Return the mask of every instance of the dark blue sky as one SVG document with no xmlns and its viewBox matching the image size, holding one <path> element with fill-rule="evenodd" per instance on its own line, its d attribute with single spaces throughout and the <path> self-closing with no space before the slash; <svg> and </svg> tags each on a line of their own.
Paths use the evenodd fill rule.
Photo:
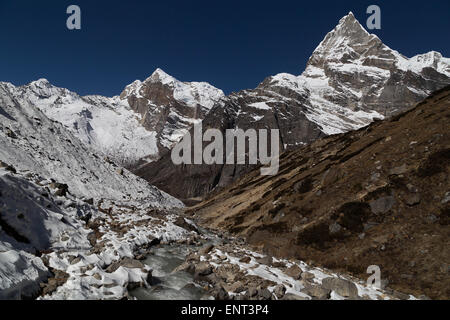
<svg viewBox="0 0 450 320">
<path fill-rule="evenodd" d="M 450 4 L 449 0 L 411 1 L 310 1 L 306 2 L 300 1 L 198 1 L 192 0 L 154 1 L 132 0 L 123 1 L 105 0 L 39 0 L 0 0 L 0 81 L 7 81 L 19 85 L 44 77 L 56 85 L 68 88 L 81 94 L 100 94 L 110 96 L 119 94 L 126 85 L 137 79 L 145 80 L 158 66 L 182 81 L 206 81 L 222 89 L 227 93 L 257 86 L 267 76 L 282 72 L 299 74 L 303 71 L 308 58 L 327 32 L 334 28 L 341 17 L 352 11 L 364 26 L 367 18 L 366 9 L 371 4 L 380 5 L 382 12 L 382 29 L 374 32 L 389 46 L 408 56 L 433 50 L 439 51 L 445 56 L 450 56 Z M 71 4 L 80 5 L 82 12 L 82 31 L 69 31 L 66 27 L 66 8 Z"/>
</svg>

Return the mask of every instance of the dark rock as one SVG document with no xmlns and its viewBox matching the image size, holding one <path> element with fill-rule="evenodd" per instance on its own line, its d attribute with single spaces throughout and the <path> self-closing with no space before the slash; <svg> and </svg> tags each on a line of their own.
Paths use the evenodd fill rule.
<svg viewBox="0 0 450 320">
<path fill-rule="evenodd" d="M 261 258 L 257 258 L 256 261 L 260 264 L 266 265 L 270 266 L 272 264 L 273 260 L 274 259 L 270 256 L 265 256 Z"/>
<path fill-rule="evenodd" d="M 214 245 L 210 244 L 208 245 L 207 245 L 201 249 L 199 250 L 199 254 L 202 255 L 206 255 L 210 252 L 211 252 L 214 247 Z"/>
<path fill-rule="evenodd" d="M 84 202 L 90 205 L 94 205 L 94 199 L 92 198 L 87 199 L 83 200 Z"/>
<path fill-rule="evenodd" d="M 322 280 L 322 287 L 326 289 L 329 289 L 336 292 L 338 295 L 352 299 L 356 299 L 358 296 L 358 290 L 355 284 L 352 282 L 348 280 L 343 279 L 339 278 L 329 277 Z"/>
<path fill-rule="evenodd" d="M 405 199 L 406 204 L 409 206 L 413 206 L 419 204 L 421 200 L 421 198 L 420 194 L 416 193 L 412 194 L 408 194 Z"/>
<path fill-rule="evenodd" d="M 184 263 L 174 269 L 173 272 L 183 271 L 186 272 L 193 274 L 193 272 L 194 274 L 196 269 L 194 264 L 189 262 L 184 262 Z"/>
<path fill-rule="evenodd" d="M 382 197 L 377 199 L 370 202 L 369 203 L 372 213 L 376 214 L 380 214 L 388 212 L 393 206 L 395 203 L 395 198 L 391 196 L 385 196 L 387 197 Z"/>
<path fill-rule="evenodd" d="M 258 291 L 256 287 L 249 287 L 248 290 L 248 296 L 251 297 L 255 297 L 258 293 Z"/>
<path fill-rule="evenodd" d="M 221 286 L 217 286 L 216 288 L 215 286 L 213 293 L 212 291 L 212 296 L 217 300 L 229 300 L 229 296 L 226 290 Z"/>
<path fill-rule="evenodd" d="M 272 294 L 267 288 L 263 288 L 263 289 L 258 290 L 258 296 L 264 300 L 270 300 L 272 298 Z"/>
<path fill-rule="evenodd" d="M 409 300 L 410 296 L 407 294 L 402 293 L 397 291 L 394 291 L 393 294 L 394 297 L 400 300 Z"/>
<path fill-rule="evenodd" d="M 70 262 L 71 265 L 74 265 L 80 262 L 81 261 L 81 257 L 77 257 L 75 258 L 71 261 Z"/>
<path fill-rule="evenodd" d="M 311 285 L 306 287 L 301 291 L 308 295 L 317 299 L 322 300 L 328 299 L 330 298 L 331 290 L 318 285 Z"/>
<path fill-rule="evenodd" d="M 299 280 L 301 278 L 302 272 L 301 268 L 296 265 L 293 265 L 285 271 L 286 275 L 290 276 L 291 277 L 296 280 Z"/>
<path fill-rule="evenodd" d="M 409 170 L 408 169 L 406 165 L 407 164 L 403 164 L 403 165 L 393 168 L 389 171 L 389 174 L 392 175 L 400 175 L 405 173 Z"/>
<path fill-rule="evenodd" d="M 205 262 L 202 262 L 196 266 L 195 267 L 195 271 L 197 275 L 202 276 L 206 276 L 212 273 L 213 271 L 213 270 L 212 266 Z"/>
<path fill-rule="evenodd" d="M 247 256 L 242 258 L 238 261 L 240 262 L 245 263 L 247 264 L 250 263 L 251 259 L 251 258 Z"/>
<path fill-rule="evenodd" d="M 95 245 L 97 242 L 97 237 L 95 233 L 96 232 L 90 232 L 92 233 L 88 234 L 87 238 L 91 245 L 91 246 L 95 246 Z"/>
<path fill-rule="evenodd" d="M 5 168 L 5 170 L 9 171 L 15 174 L 17 173 L 16 169 L 11 165 L 8 165 L 7 163 L 0 161 L 0 168 Z"/>
<path fill-rule="evenodd" d="M 198 229 L 192 224 L 188 223 L 183 217 L 179 216 L 173 223 L 178 226 L 189 231 L 193 231 L 198 234 L 200 233 Z"/>
<path fill-rule="evenodd" d="M 300 296 L 298 295 L 296 295 L 292 293 L 287 293 L 287 295 L 286 293 L 282 299 L 283 300 L 310 300 L 309 298 Z"/>
<path fill-rule="evenodd" d="M 301 275 L 301 277 L 302 279 L 307 281 L 311 280 L 315 278 L 314 274 L 309 272 L 303 272 Z"/>
</svg>

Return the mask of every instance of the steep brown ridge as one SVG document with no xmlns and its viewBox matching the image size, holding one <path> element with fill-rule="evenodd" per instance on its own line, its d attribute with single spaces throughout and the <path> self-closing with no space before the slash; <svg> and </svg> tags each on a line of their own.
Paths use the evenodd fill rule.
<svg viewBox="0 0 450 320">
<path fill-rule="evenodd" d="M 382 278 L 389 281 L 389 286 L 401 291 L 427 295 L 432 298 L 450 298 L 450 254 L 449 250 L 450 192 L 449 174 L 450 156 L 449 120 L 450 116 L 450 87 L 446 87 L 430 96 L 411 110 L 387 121 L 378 121 L 360 130 L 320 139 L 307 146 L 281 154 L 279 173 L 275 176 L 261 176 L 258 170 L 253 171 L 221 192 L 210 196 L 202 203 L 188 209 L 187 213 L 193 216 L 203 225 L 244 237 L 248 243 L 272 255 L 304 260 L 332 269 L 348 272 L 360 278 L 367 278 L 366 270 L 369 265 L 380 265 Z"/>
</svg>

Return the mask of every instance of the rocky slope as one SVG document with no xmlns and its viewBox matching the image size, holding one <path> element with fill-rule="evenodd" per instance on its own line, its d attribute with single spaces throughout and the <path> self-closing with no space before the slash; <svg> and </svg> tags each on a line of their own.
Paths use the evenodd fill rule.
<svg viewBox="0 0 450 320">
<path fill-rule="evenodd" d="M 379 121 L 359 130 L 320 139 L 309 145 L 282 154 L 279 173 L 274 177 L 261 176 L 259 170 L 255 170 L 221 192 L 211 195 L 202 203 L 189 209 L 187 213 L 195 217 L 201 224 L 245 238 L 247 242 L 268 254 L 280 257 L 295 258 L 335 270 L 349 272 L 360 278 L 364 278 L 368 265 L 379 265 L 382 279 L 395 289 L 419 295 L 424 294 L 432 298 L 446 299 L 450 298 L 448 236 L 449 232 L 450 194 L 449 176 L 450 142 L 449 129 L 450 105 L 450 87 L 446 87 L 427 98 L 416 107 L 389 120 Z"/>
<path fill-rule="evenodd" d="M 215 104 L 221 105 L 221 100 L 224 96 L 222 90 L 216 88 L 205 82 L 182 82 L 169 75 L 159 68 L 151 76 L 144 81 L 136 81 L 125 88 L 120 97 L 122 101 L 127 101 L 131 108 L 142 117 L 140 122 L 143 127 L 150 131 L 156 132 L 157 144 L 160 153 L 171 149 L 188 131 L 194 124 L 202 120 Z"/>
<path fill-rule="evenodd" d="M 357 279 L 351 276 L 316 267 L 295 259 L 283 259 L 277 258 L 251 250 L 241 241 L 234 239 L 228 239 L 222 235 L 222 239 L 227 239 L 222 243 L 214 246 L 208 245 L 192 252 L 187 256 L 185 262 L 177 267 L 173 272 L 184 271 L 193 274 L 198 284 L 205 286 L 214 298 L 222 300 L 392 300 L 416 300 L 416 297 L 387 288 L 381 289 L 372 284 L 368 284 L 362 279 Z M 424 295 L 418 299 L 427 299 Z"/>
<path fill-rule="evenodd" d="M 432 92 L 450 83 L 450 60 L 435 52 L 419 55 L 409 59 L 383 44 L 377 36 L 369 34 L 351 13 L 340 20 L 336 28 L 329 33 L 312 54 L 302 75 L 279 74 L 265 79 L 255 90 L 246 90 L 230 95 L 208 113 L 203 120 L 203 129 L 214 128 L 222 130 L 240 128 L 246 130 L 268 128 L 280 130 L 280 144 L 283 150 L 310 143 L 316 139 L 326 135 L 342 133 L 363 127 L 375 120 L 392 116 L 409 109 Z M 171 161 L 170 154 L 166 154 L 158 161 L 140 168 L 136 173 L 162 189 L 181 199 L 202 196 L 214 189 L 220 189 L 249 171 L 254 166 L 215 165 L 191 165 L 175 166 Z"/>
<path fill-rule="evenodd" d="M 36 107 L 52 120 L 59 122 L 84 144 L 94 149 L 97 153 L 105 155 L 118 164 L 125 166 L 134 165 L 140 158 L 157 156 L 158 152 L 156 140 L 156 132 L 147 130 L 140 125 L 141 117 L 131 109 L 126 101 L 122 101 L 119 97 L 110 98 L 99 96 L 90 96 L 82 97 L 75 93 L 63 88 L 56 87 L 43 78 L 27 85 L 16 87 L 9 84 L 2 85 L 8 90 L 9 95 L 19 103 Z"/>
<path fill-rule="evenodd" d="M 150 162 L 159 158 L 161 152 L 165 151 L 181 138 L 194 123 L 203 119 L 212 106 L 224 96 L 223 92 L 206 83 L 192 82 L 181 82 L 163 72 L 158 68 L 145 82 L 136 81 L 125 88 L 121 95 L 110 98 L 96 95 L 83 97 L 64 88 L 59 88 L 51 84 L 45 79 L 41 79 L 24 86 L 16 87 L 6 83 L 2 84 L 13 98 L 22 103 L 26 103 L 37 107 L 50 119 L 61 123 L 73 134 L 86 145 L 105 155 L 118 164 L 128 167 L 135 166 L 139 161 Z"/>
</svg>

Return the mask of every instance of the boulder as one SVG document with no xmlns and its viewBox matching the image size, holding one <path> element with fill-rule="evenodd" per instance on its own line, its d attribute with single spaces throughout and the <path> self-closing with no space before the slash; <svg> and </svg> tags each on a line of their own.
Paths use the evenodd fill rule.
<svg viewBox="0 0 450 320">
<path fill-rule="evenodd" d="M 266 300 L 270 300 L 272 298 L 272 294 L 267 288 L 263 288 L 263 289 L 258 290 L 258 295 L 261 299 Z"/>
<path fill-rule="evenodd" d="M 191 273 L 191 274 L 195 273 L 195 269 L 196 269 L 194 264 L 186 261 L 177 267 L 173 270 L 173 273 L 181 271 Z"/>
<path fill-rule="evenodd" d="M 286 289 L 284 285 L 280 284 L 275 287 L 273 292 L 277 298 L 278 299 L 282 299 L 284 296 L 286 292 Z"/>
<path fill-rule="evenodd" d="M 303 272 L 301 275 L 301 279 L 308 281 L 313 279 L 315 278 L 314 274 L 313 274 L 309 272 Z"/>
<path fill-rule="evenodd" d="M 250 264 L 251 258 L 248 256 L 244 257 L 239 260 L 239 262 L 248 264 L 249 262 Z"/>
<path fill-rule="evenodd" d="M 207 255 L 208 254 L 213 250 L 214 246 L 215 245 L 210 244 L 208 245 L 207 245 L 199 250 L 199 254 L 203 256 L 203 255 Z"/>
<path fill-rule="evenodd" d="M 376 214 L 380 214 L 388 212 L 393 206 L 395 203 L 395 198 L 392 196 L 385 196 L 387 197 L 382 197 L 377 199 L 370 202 L 369 203 L 372 213 Z"/>
<path fill-rule="evenodd" d="M 409 194 L 405 197 L 405 201 L 408 206 L 413 206 L 419 204 L 421 200 L 421 198 L 420 194 L 416 193 L 412 193 L 414 194 Z"/>
<path fill-rule="evenodd" d="M 273 260 L 274 259 L 270 256 L 264 256 L 266 257 L 258 258 L 255 260 L 260 264 L 266 265 L 270 266 L 272 264 Z"/>
<path fill-rule="evenodd" d="M 407 164 L 403 164 L 403 165 L 396 167 L 392 168 L 389 172 L 390 175 L 400 175 L 405 173 L 409 170 L 408 169 L 406 165 Z"/>
<path fill-rule="evenodd" d="M 205 262 L 201 262 L 195 267 L 195 271 L 196 275 L 201 276 L 206 276 L 212 273 L 213 271 L 213 270 L 212 266 Z"/>
<path fill-rule="evenodd" d="M 358 290 L 355 284 L 351 281 L 339 278 L 331 277 L 329 277 L 322 280 L 322 286 L 323 288 L 331 290 L 335 292 L 339 295 L 347 298 L 354 299 L 358 298 Z"/>
<path fill-rule="evenodd" d="M 290 267 L 285 271 L 285 274 L 291 277 L 296 280 L 298 280 L 301 278 L 302 272 L 301 268 L 296 265 L 294 265 Z"/>
<path fill-rule="evenodd" d="M 258 293 L 258 291 L 256 287 L 252 286 L 253 287 L 249 287 L 247 292 L 249 297 L 255 297 Z"/>
<path fill-rule="evenodd" d="M 293 294 L 294 293 L 287 293 L 287 295 L 286 293 L 282 299 L 283 300 L 310 300 L 309 298 Z"/>
<path fill-rule="evenodd" d="M 306 287 L 301 291 L 308 295 L 314 298 L 322 300 L 328 299 L 330 298 L 331 290 L 318 285 L 311 285 Z"/>
<path fill-rule="evenodd" d="M 17 173 L 16 169 L 11 165 L 8 165 L 7 163 L 0 161 L 0 168 L 5 168 L 5 170 L 9 171 L 15 174 L 16 173 Z"/>
<path fill-rule="evenodd" d="M 228 292 L 221 286 L 216 286 L 213 291 L 212 294 L 213 298 L 217 300 L 228 300 L 229 298 Z"/>
</svg>

